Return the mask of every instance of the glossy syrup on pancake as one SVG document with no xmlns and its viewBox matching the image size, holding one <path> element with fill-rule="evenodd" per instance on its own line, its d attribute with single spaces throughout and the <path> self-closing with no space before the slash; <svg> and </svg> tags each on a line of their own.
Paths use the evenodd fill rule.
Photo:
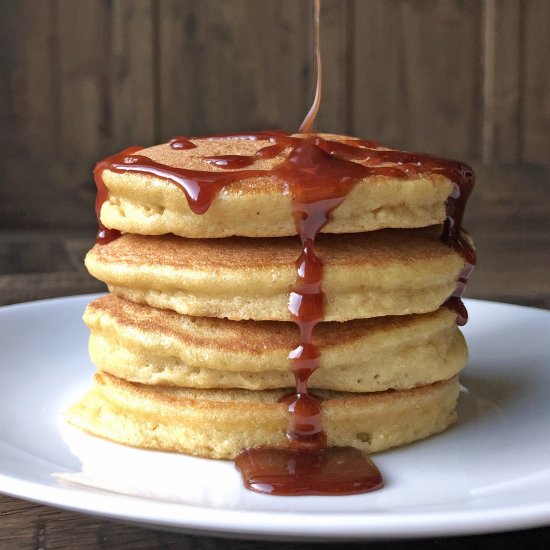
<svg viewBox="0 0 550 550">
<path fill-rule="evenodd" d="M 107 169 L 117 173 L 134 172 L 154 175 L 172 182 L 182 190 L 192 211 L 197 215 L 206 212 L 221 189 L 243 179 L 266 175 L 266 170 L 245 169 L 259 159 L 271 159 L 287 149 L 291 150 L 285 161 L 268 171 L 285 182 L 291 194 L 296 227 L 302 243 L 302 253 L 296 262 L 297 280 L 289 299 L 289 310 L 300 331 L 300 343 L 289 355 L 296 382 L 296 391 L 283 399 L 289 409 L 288 449 L 270 449 L 254 448 L 243 451 L 235 460 L 248 488 L 259 492 L 283 495 L 321 495 L 362 493 L 380 488 L 384 484 L 379 471 L 369 458 L 352 448 L 326 447 L 326 436 L 322 428 L 320 401 L 308 392 L 308 379 L 319 366 L 320 355 L 312 340 L 313 329 L 324 317 L 323 270 L 322 261 L 315 255 L 315 238 L 329 220 L 330 213 L 342 202 L 358 180 L 369 176 L 388 175 L 399 177 L 430 172 L 444 175 L 454 183 L 454 189 L 447 202 L 447 214 L 441 240 L 461 253 L 466 263 L 455 291 L 446 304 L 456 312 L 459 325 L 466 322 L 467 314 L 460 298 L 475 261 L 475 252 L 469 239 L 462 229 L 462 220 L 466 202 L 474 184 L 473 171 L 465 164 L 424 155 L 380 148 L 376 142 L 352 139 L 342 142 L 335 142 L 310 133 L 319 107 L 321 91 L 319 39 L 319 0 L 315 0 L 315 34 L 317 88 L 314 102 L 300 129 L 302 135 L 294 136 L 278 131 L 208 136 L 201 138 L 267 140 L 271 143 L 251 155 L 226 155 L 206 157 L 204 161 L 225 171 L 215 172 L 182 169 L 160 164 L 138 153 L 139 147 L 129 148 L 98 163 L 93 173 L 98 190 L 96 208 L 99 224 L 97 243 L 106 243 L 118 237 L 120 233 L 104 227 L 100 220 L 101 205 L 108 199 L 108 192 L 102 178 L 102 172 Z M 178 136 L 170 141 L 171 148 L 184 150 L 196 147 L 188 137 Z"/>
<path fill-rule="evenodd" d="M 269 175 L 276 176 L 285 182 L 295 202 L 311 203 L 345 197 L 359 179 L 371 176 L 389 176 L 404 178 L 411 174 L 441 174 L 453 182 L 454 188 L 446 203 L 446 215 L 441 240 L 464 257 L 465 266 L 457 282 L 457 287 L 445 304 L 457 314 L 458 325 L 464 325 L 467 319 L 467 313 L 461 299 L 468 277 L 476 263 L 476 255 L 469 236 L 461 226 L 466 203 L 476 180 L 470 167 L 457 161 L 442 159 L 427 155 L 384 149 L 372 141 L 351 139 L 344 142 L 336 142 L 314 134 L 295 136 L 279 131 L 242 134 L 228 134 L 201 138 L 269 141 L 269 145 L 261 148 L 253 155 L 225 155 L 206 157 L 205 162 L 224 170 L 216 172 L 184 169 L 161 164 L 137 153 L 142 147 L 132 147 L 99 162 L 95 167 L 94 176 L 97 187 L 96 210 L 99 227 L 96 242 L 105 244 L 120 236 L 120 231 L 104 227 L 100 219 L 101 206 L 110 196 L 101 176 L 104 170 L 120 173 L 135 172 L 157 176 L 173 183 L 184 193 L 190 208 L 196 215 L 206 212 L 221 189 L 244 179 Z M 286 149 L 290 151 L 285 161 L 269 170 L 240 169 L 252 165 L 256 160 L 274 158 Z M 335 179 L 317 170 L 319 178 L 302 178 L 319 162 L 330 167 L 333 174 L 340 173 L 343 177 Z M 187 138 L 178 137 L 173 140 L 171 147 L 183 150 L 193 148 L 181 143 L 194 144 Z"/>
</svg>

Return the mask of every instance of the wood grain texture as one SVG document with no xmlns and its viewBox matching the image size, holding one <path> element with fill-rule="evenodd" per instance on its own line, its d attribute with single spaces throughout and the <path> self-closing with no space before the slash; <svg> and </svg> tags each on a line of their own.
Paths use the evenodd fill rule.
<svg viewBox="0 0 550 550">
<path fill-rule="evenodd" d="M 0 30 L 4 47 L 0 49 L 2 73 L 0 110 L 3 130 L 0 135 L 2 149 L 9 149 L 14 155 L 35 152 L 47 156 L 55 152 L 55 143 L 51 139 L 51 128 L 55 127 L 56 117 L 52 108 L 57 94 L 55 79 L 55 75 L 52 71 L 52 61 L 55 57 L 55 41 L 52 37 L 52 29 L 55 23 L 53 10 L 47 2 L 32 5 L 28 2 L 11 2 L 3 0 L 0 4 L 3 14 L 0 20 Z"/>
<path fill-rule="evenodd" d="M 307 111 L 313 96 L 311 37 L 312 3 L 305 0 L 186 0 L 79 0 L 77 10 L 72 0 L 0 0 L 0 228 L 92 228 L 94 189 L 90 172 L 96 160 L 129 144 L 149 145 L 179 133 L 195 134 L 265 128 L 297 129 Z M 550 1 L 533 0 L 326 0 L 322 2 L 323 100 L 316 128 L 328 132 L 355 133 L 397 146 L 490 164 L 550 166 L 550 65 L 546 59 L 550 44 L 547 23 L 550 19 Z"/>
<path fill-rule="evenodd" d="M 522 116 L 521 139 L 521 157 L 524 162 L 550 165 L 550 64 L 548 60 L 548 53 L 550 49 L 550 33 L 548 32 L 550 20 L 550 3 L 544 0 L 531 0 L 522 3 L 523 16 L 522 21 L 523 25 L 522 30 L 524 53 L 522 76 L 523 83 L 521 101 Z M 541 63 L 542 58 L 546 61 Z"/>
<path fill-rule="evenodd" d="M 174 134 L 197 135 L 207 133 L 273 128 L 292 130 L 298 127 L 307 109 L 307 96 L 309 63 L 308 30 L 310 11 L 308 3 L 291 0 L 246 0 L 186 2 L 168 0 L 159 4 L 160 46 L 159 51 L 160 73 L 160 103 L 161 135 L 164 140 Z"/>
<path fill-rule="evenodd" d="M 535 166 L 521 168 L 475 165 L 478 183 L 468 203 L 465 219 L 465 225 L 474 237 L 478 253 L 479 261 L 469 283 L 466 296 L 491 300 L 550 308 L 550 209 L 548 193 L 550 186 L 550 170 Z"/>
<path fill-rule="evenodd" d="M 7 75 L 0 89 L 0 114 L 3 126 L 0 156 L 0 171 L 3 181 L 0 190 L 0 228 L 38 227 L 90 227 L 94 225 L 93 203 L 95 192 L 91 172 L 96 160 L 131 142 L 154 143 L 154 82 L 150 77 L 153 71 L 153 24 L 151 18 L 151 0 L 111 3 L 95 0 L 81 0 L 76 11 L 72 0 L 54 0 L 42 2 L 22 0 L 17 2 L 3 1 L 0 5 L 0 35 L 3 67 Z"/>
<path fill-rule="evenodd" d="M 156 100 L 157 86 L 155 57 L 157 53 L 155 44 L 157 29 L 155 25 L 155 11 L 152 0 L 133 0 L 129 2 L 115 2 L 112 8 L 111 21 L 111 51 L 108 59 L 110 67 L 109 78 L 109 112 L 111 120 L 111 137 L 109 146 L 111 151 L 116 151 L 135 144 L 150 145 L 156 142 Z"/>
<path fill-rule="evenodd" d="M 521 0 L 485 0 L 483 4 L 483 40 L 482 44 L 484 72 L 483 77 L 483 129 L 482 160 L 487 163 L 514 163 L 520 161 L 520 93 L 522 86 L 520 77 L 522 45 L 521 38 Z"/>
<path fill-rule="evenodd" d="M 480 34 L 481 4 L 476 0 L 442 0 L 435 2 L 428 0 L 402 0 L 391 2 L 380 0 L 365 2 L 359 0 L 356 4 L 353 30 L 355 38 L 354 72 L 354 133 L 369 136 L 394 146 L 474 160 L 480 152 L 481 92 Z"/>
<path fill-rule="evenodd" d="M 50 2 L 35 3 L 27 1 L 15 2 L 3 1 L 0 6 L 5 16 L 0 17 L 0 35 L 2 42 L 2 74 L 0 92 L 1 131 L 0 170 L 2 181 L 0 188 L 0 227 L 23 227 L 32 225 L 33 220 L 59 223 L 61 211 L 54 204 L 67 188 L 58 160 L 62 146 L 61 127 L 59 113 L 60 91 L 57 67 L 58 61 L 58 43 L 56 29 L 56 11 Z M 65 219 L 75 222 L 69 211 Z M 91 220 L 91 216 L 85 215 L 84 220 Z"/>
<path fill-rule="evenodd" d="M 160 531 L 39 505 L 0 495 L 0 548 L 8 550 L 63 550 L 67 549 L 98 550 L 124 549 L 133 550 L 187 550 L 224 550 L 228 548 L 235 550 L 313 550 L 321 546 L 310 543 L 282 543 L 262 541 L 214 538 L 210 532 L 199 536 Z M 501 550 L 514 550 L 527 548 L 544 549 L 550 544 L 550 527 L 480 536 L 396 541 L 390 542 L 368 543 L 369 548 L 384 550 L 453 550 L 497 548 Z M 348 550 L 352 548 L 365 548 L 366 542 L 353 543 L 328 543 L 322 547 L 334 550 Z"/>
<path fill-rule="evenodd" d="M 12 232 L 0 231 L 0 305 L 5 305 L 41 299 L 87 293 L 103 292 L 107 289 L 104 284 L 92 278 L 87 272 L 83 264 L 85 254 L 94 243 L 94 233 L 80 234 L 73 232 L 38 232 L 34 231 Z"/>
<path fill-rule="evenodd" d="M 59 110 L 56 114 L 60 125 L 59 153 L 69 178 L 75 177 L 80 170 L 79 161 L 90 165 L 96 158 L 97 151 L 105 147 L 105 142 L 110 133 L 112 121 L 108 108 L 109 90 L 108 67 L 107 61 L 111 47 L 111 37 L 109 19 L 111 14 L 107 3 L 91 0 L 81 0 L 78 11 L 74 9 L 74 3 L 70 0 L 58 0 L 56 8 L 57 19 L 55 30 L 58 42 L 58 83 L 60 91 L 60 103 Z"/>
</svg>

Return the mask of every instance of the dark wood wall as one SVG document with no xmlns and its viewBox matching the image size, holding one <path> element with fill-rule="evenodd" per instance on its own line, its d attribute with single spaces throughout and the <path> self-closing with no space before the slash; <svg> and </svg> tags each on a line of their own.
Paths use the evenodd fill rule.
<svg viewBox="0 0 550 550">
<path fill-rule="evenodd" d="M 174 135 L 268 128 L 297 129 L 310 105 L 313 88 L 311 40 L 312 2 L 305 0 L 0 0 L 0 229 L 90 227 L 94 225 L 92 167 L 99 158 L 131 144 L 151 145 Z M 436 153 L 491 165 L 539 165 L 546 180 L 550 161 L 550 2 L 542 0 L 322 0 L 323 100 L 317 128 L 329 132 L 343 132 L 375 139 L 394 146 Z"/>
</svg>

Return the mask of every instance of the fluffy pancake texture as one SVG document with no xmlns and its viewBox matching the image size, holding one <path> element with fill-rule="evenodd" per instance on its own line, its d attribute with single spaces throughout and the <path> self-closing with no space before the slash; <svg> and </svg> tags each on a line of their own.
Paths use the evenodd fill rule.
<svg viewBox="0 0 550 550">
<path fill-rule="evenodd" d="M 196 316 L 222 317 L 231 319 L 290 320 L 288 297 L 296 278 L 295 262 L 300 253 L 299 241 L 295 238 L 261 239 L 234 238 L 224 239 L 186 239 L 170 235 L 152 237 L 126 234 L 107 245 L 96 245 L 86 256 L 86 266 L 93 276 L 105 282 L 112 293 L 129 300 Z M 464 261 L 456 251 L 440 242 L 437 227 L 414 230 L 387 230 L 368 233 L 340 235 L 320 235 L 316 244 L 317 253 L 324 265 L 325 321 L 334 321 L 435 311 L 453 291 Z"/>
<path fill-rule="evenodd" d="M 144 384 L 171 385 L 195 388 L 240 388 L 255 390 L 292 387 L 295 380 L 289 368 L 288 353 L 299 341 L 298 331 L 294 323 L 284 322 L 231 321 L 222 319 L 191 317 L 134 303 L 109 295 L 92 302 L 85 312 L 84 319 L 91 331 L 90 354 L 93 362 L 102 370 L 123 379 Z M 467 356 L 464 338 L 456 326 L 454 313 L 445 307 L 432 313 L 350 321 L 345 323 L 329 322 L 320 324 L 315 333 L 315 343 L 321 352 L 321 367 L 311 376 L 309 387 L 351 392 L 367 392 L 391 389 L 406 389 L 451 378 L 464 366 Z"/>
<path fill-rule="evenodd" d="M 286 431 L 288 420 L 287 405 L 276 401 L 285 394 L 282 390 L 251 391 L 243 390 L 200 390 L 142 385 L 125 381 L 104 373 L 95 375 L 93 388 L 66 413 L 66 419 L 72 424 L 93 434 L 122 443 L 139 447 L 180 452 L 209 458 L 232 459 L 244 448 L 264 446 L 287 447 Z M 458 379 L 453 379 L 414 389 L 363 394 L 352 394 L 319 390 L 315 392 L 322 400 L 322 419 L 329 445 L 352 446 L 366 452 L 376 452 L 423 438 L 446 429 L 456 418 L 455 407 L 459 391 Z"/>
<path fill-rule="evenodd" d="M 65 413 L 68 421 L 80 429 L 123 444 L 218 459 L 232 459 L 245 448 L 284 447 L 311 419 L 289 414 L 289 399 L 297 392 L 291 362 L 301 383 L 308 368 L 316 369 L 307 383 L 321 406 L 321 427 L 329 446 L 350 446 L 371 454 L 443 431 L 455 421 L 459 387 L 457 375 L 467 361 L 467 349 L 454 312 L 443 305 L 465 273 L 465 260 L 457 250 L 441 241 L 448 197 L 452 217 L 464 166 L 391 150 L 344 136 L 291 136 L 267 132 L 251 136 L 215 136 L 180 140 L 179 149 L 164 144 L 140 150 L 133 148 L 100 162 L 96 168 L 100 227 L 121 231 L 103 232 L 84 262 L 92 275 L 108 284 L 111 294 L 89 304 L 83 317 L 90 330 L 90 356 L 98 368 L 91 390 Z M 289 298 L 302 317 L 301 334 L 289 311 Z"/>
<path fill-rule="evenodd" d="M 107 227 L 134 234 L 155 235 L 171 233 L 184 237 L 201 238 L 237 236 L 258 237 L 273 237 L 297 235 L 292 210 L 292 200 L 284 182 L 267 172 L 285 160 L 289 149 L 272 159 L 257 161 L 247 169 L 266 170 L 266 176 L 249 178 L 229 185 L 221 191 L 205 214 L 197 216 L 190 210 L 185 195 L 175 184 L 162 178 L 133 172 L 119 173 L 107 170 L 102 174 L 109 193 L 109 198 L 101 207 L 101 221 Z M 373 176 L 359 180 L 344 201 L 332 214 L 331 220 L 322 231 L 328 233 L 345 233 L 369 231 L 385 228 L 416 228 L 442 223 L 445 216 L 445 202 L 453 188 L 452 182 L 441 174 L 426 174 L 403 177 Z M 167 143 L 141 150 L 137 153 L 167 166 L 209 172 L 220 172 L 224 170 L 204 161 L 204 157 L 219 155 L 253 155 L 271 142 L 265 140 L 223 139 L 215 138 L 193 139 L 196 149 L 174 150 Z M 338 141 L 354 139 L 344 136 L 329 136 L 331 140 Z"/>
</svg>

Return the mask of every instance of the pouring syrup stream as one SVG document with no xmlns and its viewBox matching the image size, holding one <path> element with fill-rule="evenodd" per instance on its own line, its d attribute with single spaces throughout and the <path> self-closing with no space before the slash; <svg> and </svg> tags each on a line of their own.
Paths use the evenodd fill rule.
<svg viewBox="0 0 550 550">
<path fill-rule="evenodd" d="M 314 0 L 314 16 L 313 45 L 315 54 L 314 57 L 314 70 L 316 77 L 316 89 L 313 103 L 299 129 L 299 133 L 304 134 L 311 133 L 320 107 L 322 88 L 322 70 L 320 44 L 320 0 Z"/>
</svg>

